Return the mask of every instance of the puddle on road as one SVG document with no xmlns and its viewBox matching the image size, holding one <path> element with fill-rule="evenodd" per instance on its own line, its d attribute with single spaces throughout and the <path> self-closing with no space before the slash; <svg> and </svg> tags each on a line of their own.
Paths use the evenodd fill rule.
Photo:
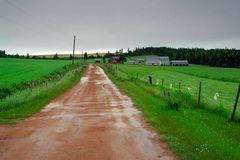
<svg viewBox="0 0 240 160">
<path fill-rule="evenodd" d="M 87 77 L 82 77 L 80 83 L 80 84 L 84 84 L 84 83 L 88 82 L 89 78 Z"/>
<path fill-rule="evenodd" d="M 46 107 L 41 110 L 41 112 L 46 112 L 50 111 L 54 108 L 60 107 L 61 105 L 61 104 L 53 102 L 51 103 L 49 103 Z"/>
</svg>

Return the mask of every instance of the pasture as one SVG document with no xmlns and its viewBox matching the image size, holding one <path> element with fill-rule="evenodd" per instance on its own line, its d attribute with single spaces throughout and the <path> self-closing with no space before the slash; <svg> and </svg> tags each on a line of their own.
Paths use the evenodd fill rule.
<svg viewBox="0 0 240 160">
<path fill-rule="evenodd" d="M 78 82 L 80 78 L 80 76 L 83 72 L 85 67 L 84 66 L 80 67 L 78 63 L 71 65 L 71 60 L 41 60 L 19 59 L 0 59 L 0 78 L 0 98 L 2 98 L 0 101 L 0 123 L 7 124 L 14 124 L 14 120 L 28 117 L 37 112 L 50 101 Z M 34 81 L 34 85 L 27 85 Z M 15 87 L 18 85 L 19 87 Z"/>
<path fill-rule="evenodd" d="M 148 123 L 152 125 L 161 135 L 160 139 L 163 141 L 167 141 L 176 154 L 180 155 L 181 159 L 223 159 L 221 160 L 230 159 L 238 160 L 240 156 L 239 130 L 240 126 L 238 122 L 232 123 L 228 121 L 229 113 L 227 118 L 214 109 L 212 113 L 205 108 L 196 105 L 196 100 L 197 98 L 194 92 L 189 94 L 189 90 L 183 88 L 186 87 L 193 87 L 201 81 L 206 85 L 203 89 L 203 93 L 202 97 L 207 107 L 214 108 L 221 108 L 220 104 L 224 105 L 224 111 L 232 110 L 233 105 L 238 83 L 234 82 L 227 82 L 221 79 L 224 78 L 229 80 L 227 75 L 231 74 L 232 69 L 217 68 L 213 68 L 214 69 L 219 71 L 215 73 L 210 71 L 212 68 L 202 66 L 192 65 L 189 67 L 163 67 L 140 65 L 133 65 L 119 64 L 117 65 L 112 65 L 112 69 L 108 65 L 102 66 L 105 70 L 110 78 L 123 92 L 130 96 L 136 107 L 142 111 Z M 174 82 L 178 84 L 179 80 L 188 85 L 183 87 L 180 93 L 177 88 L 170 88 L 169 84 Z M 212 92 L 216 92 L 216 90 L 221 90 L 222 92 L 218 98 L 219 101 L 213 100 Z M 199 76 L 185 73 L 193 70 L 203 71 L 198 73 Z M 164 87 L 161 86 L 161 81 L 156 85 L 156 81 L 161 78 L 165 79 Z M 148 83 L 148 77 L 150 74 L 153 78 L 153 83 L 152 85 Z M 170 91 L 171 97 L 163 95 L 163 90 Z M 226 93 L 229 99 L 221 100 L 222 93 Z M 181 107 L 179 109 L 175 109 L 170 106 L 175 103 Z M 203 78 L 203 75 L 219 78 L 216 80 L 209 78 Z M 215 101 L 217 106 L 210 105 Z M 229 96 L 229 93 L 235 94 L 233 96 Z M 237 72 L 234 68 L 232 72 Z M 182 91 L 185 94 L 181 95 Z"/>
<path fill-rule="evenodd" d="M 116 66 L 118 70 L 118 75 L 123 77 L 134 78 L 147 82 L 149 81 L 149 76 L 151 76 L 154 85 L 163 87 L 169 89 L 175 90 L 179 90 L 179 85 L 182 92 L 190 94 L 192 98 L 197 100 L 199 88 L 199 83 L 202 82 L 201 102 L 206 104 L 210 106 L 214 106 L 223 107 L 229 114 L 232 110 L 233 104 L 234 104 L 238 86 L 238 82 L 240 82 L 240 69 L 228 68 L 222 68 L 212 67 L 197 65 L 191 65 L 188 67 L 182 67 L 164 66 L 166 67 L 143 65 L 137 65 L 123 64 L 125 65 L 118 64 Z"/>
<path fill-rule="evenodd" d="M 43 77 L 48 75 L 53 72 L 57 71 L 61 71 L 65 65 L 70 64 L 71 64 L 71 60 L 42 60 L 22 59 L 4 58 L 0 58 L 0 87 L 9 87 L 13 84 L 17 84 L 21 82 L 24 82 L 32 80 L 37 80 L 42 78 Z"/>
</svg>

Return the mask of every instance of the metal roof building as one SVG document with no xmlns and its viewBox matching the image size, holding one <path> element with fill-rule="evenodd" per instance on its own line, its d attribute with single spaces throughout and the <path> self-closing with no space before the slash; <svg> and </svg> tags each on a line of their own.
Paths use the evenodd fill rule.
<svg viewBox="0 0 240 160">
<path fill-rule="evenodd" d="M 170 61 L 168 56 L 160 57 L 156 57 L 158 56 L 154 57 L 148 57 L 146 60 L 146 64 L 157 65 L 167 66 L 170 65 Z"/>
<path fill-rule="evenodd" d="M 187 60 L 172 60 L 171 63 L 172 66 L 188 66 L 189 64 Z"/>
</svg>

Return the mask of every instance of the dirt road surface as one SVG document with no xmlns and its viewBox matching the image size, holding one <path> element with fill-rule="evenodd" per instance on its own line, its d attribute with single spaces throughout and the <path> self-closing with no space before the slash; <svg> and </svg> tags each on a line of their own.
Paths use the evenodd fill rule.
<svg viewBox="0 0 240 160">
<path fill-rule="evenodd" d="M 91 65 L 85 75 L 78 84 L 50 103 L 40 112 L 32 117 L 21 122 L 16 126 L 12 127 L 0 126 L 0 159 L 5 160 L 58 160 L 64 159 L 75 160 L 134 160 L 177 159 L 169 150 L 166 144 L 158 142 L 157 135 L 152 130 L 148 129 L 140 112 L 134 108 L 130 98 L 122 94 L 107 77 L 101 68 Z"/>
</svg>

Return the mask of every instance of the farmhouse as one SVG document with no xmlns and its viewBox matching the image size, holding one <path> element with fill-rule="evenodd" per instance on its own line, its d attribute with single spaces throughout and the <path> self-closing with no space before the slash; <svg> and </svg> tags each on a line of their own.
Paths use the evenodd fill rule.
<svg viewBox="0 0 240 160">
<path fill-rule="evenodd" d="M 116 56 L 113 57 L 112 56 L 109 60 L 108 58 L 108 63 L 116 64 L 117 63 L 121 63 L 120 57 Z"/>
<path fill-rule="evenodd" d="M 187 60 L 172 60 L 171 63 L 172 66 L 188 66 L 189 64 Z"/>
<path fill-rule="evenodd" d="M 146 61 L 146 64 L 157 65 L 166 66 L 170 65 L 170 61 L 168 56 L 164 56 L 162 57 L 148 57 Z"/>
</svg>

